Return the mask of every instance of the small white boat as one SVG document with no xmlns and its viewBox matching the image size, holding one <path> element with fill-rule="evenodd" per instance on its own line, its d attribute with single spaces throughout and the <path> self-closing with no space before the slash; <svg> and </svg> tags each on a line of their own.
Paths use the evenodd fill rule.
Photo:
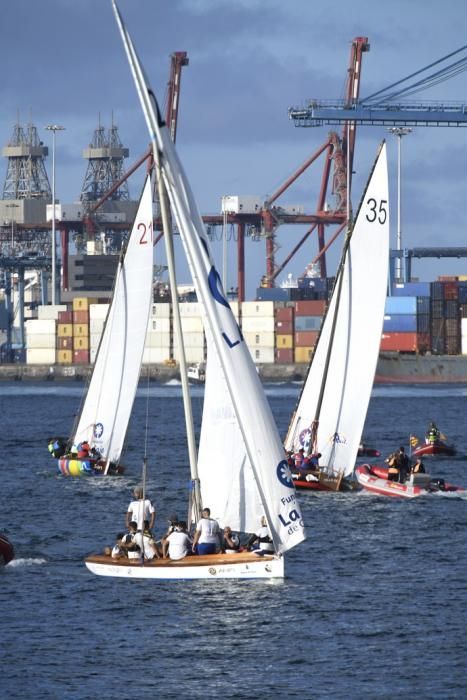
<svg viewBox="0 0 467 700">
<path fill-rule="evenodd" d="M 206 377 L 206 367 L 205 363 L 196 363 L 187 367 L 187 376 L 190 383 L 195 384 L 204 384 Z"/>
</svg>

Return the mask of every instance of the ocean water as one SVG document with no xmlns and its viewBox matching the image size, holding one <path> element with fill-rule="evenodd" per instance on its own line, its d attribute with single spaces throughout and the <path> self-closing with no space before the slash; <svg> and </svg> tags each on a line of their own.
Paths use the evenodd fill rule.
<svg viewBox="0 0 467 700">
<path fill-rule="evenodd" d="M 148 434 L 149 468 L 148 492 L 157 508 L 156 532 L 162 535 L 169 512 L 185 515 L 188 473 L 180 386 L 152 384 L 139 390 L 130 426 L 126 476 L 117 478 L 68 479 L 57 475 L 46 444 L 50 434 L 68 435 L 82 397 L 81 383 L 0 384 L 0 411 L 2 428 L 0 529 L 6 531 L 17 549 L 15 561 L 0 571 L 0 627 L 1 657 L 0 697 L 27 700 L 112 700 L 130 698 L 317 699 L 467 698 L 467 576 L 466 553 L 467 499 L 457 495 L 424 497 L 407 502 L 364 494 L 300 494 L 309 539 L 287 555 L 285 581 L 144 582 L 95 577 L 84 568 L 83 557 L 112 543 L 121 529 L 133 486 L 140 481 L 147 407 L 151 418 Z M 432 419 L 459 449 L 459 456 L 429 461 L 430 472 L 467 486 L 467 386 L 375 387 L 364 432 L 365 442 L 387 453 L 408 441 L 410 432 L 421 436 Z M 299 385 L 266 385 L 268 397 L 282 435 L 296 401 Z M 202 389 L 194 389 L 194 415 L 198 425 L 202 407 Z"/>
</svg>

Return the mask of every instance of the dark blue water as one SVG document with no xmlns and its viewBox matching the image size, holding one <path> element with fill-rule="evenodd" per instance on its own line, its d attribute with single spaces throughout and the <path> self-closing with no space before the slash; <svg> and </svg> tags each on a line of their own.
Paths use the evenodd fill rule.
<svg viewBox="0 0 467 700">
<path fill-rule="evenodd" d="M 16 561 L 0 572 L 0 627 L 1 657 L 0 697 L 28 700 L 159 698 L 260 698 L 372 698 L 467 698 L 467 639 L 466 628 L 467 588 L 466 545 L 467 499 L 437 496 L 401 501 L 364 494 L 303 494 L 301 502 L 308 529 L 308 540 L 290 552 L 286 560 L 287 578 L 282 582 L 226 581 L 184 582 L 143 582 L 95 577 L 86 570 L 82 557 L 111 543 L 122 528 L 132 488 L 140 479 L 146 407 L 145 390 L 139 392 L 128 435 L 133 454 L 127 456 L 127 477 L 102 479 L 68 479 L 56 476 L 45 443 L 50 434 L 68 434 L 82 396 L 81 384 L 0 384 L 2 432 L 0 529 L 6 530 L 16 546 Z M 390 387 L 374 389 L 364 436 L 366 442 L 386 453 L 408 441 L 409 432 L 421 434 L 432 419 L 460 450 L 467 452 L 467 387 Z M 185 515 L 188 478 L 180 388 L 150 384 L 149 492 L 157 508 L 157 533 L 163 532 L 167 515 L 174 511 Z M 267 386 L 268 397 L 283 434 L 296 399 L 298 386 Z M 467 458 L 461 457 L 430 462 L 431 471 L 467 486 Z M 198 422 L 202 404 L 202 390 L 195 391 L 194 412 Z"/>
</svg>

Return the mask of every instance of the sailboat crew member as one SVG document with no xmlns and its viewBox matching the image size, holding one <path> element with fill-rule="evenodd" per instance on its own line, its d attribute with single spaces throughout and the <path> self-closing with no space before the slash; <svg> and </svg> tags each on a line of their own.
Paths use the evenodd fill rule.
<svg viewBox="0 0 467 700">
<path fill-rule="evenodd" d="M 133 492 L 136 500 L 131 501 L 127 510 L 125 523 L 127 528 L 129 528 L 129 523 L 133 521 L 137 522 L 137 528 L 142 531 L 144 528 L 144 522 L 148 520 L 148 529 L 152 530 L 155 520 L 156 513 L 152 502 L 147 498 L 143 501 L 143 489 L 141 486 L 137 486 Z"/>
</svg>

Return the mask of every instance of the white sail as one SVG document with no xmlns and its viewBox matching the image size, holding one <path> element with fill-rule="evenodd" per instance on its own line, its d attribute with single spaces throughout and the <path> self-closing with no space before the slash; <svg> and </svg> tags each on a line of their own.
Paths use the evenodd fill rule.
<svg viewBox="0 0 467 700">
<path fill-rule="evenodd" d="M 321 453 L 320 463 L 333 471 L 349 475 L 353 471 L 369 403 L 379 353 L 387 288 L 389 240 L 388 183 L 386 147 L 383 143 L 363 196 L 330 304 L 300 399 L 289 429 L 286 444 L 287 450 L 297 450 L 309 443 L 312 423 L 315 419 L 321 391 L 322 396 L 317 433 L 317 451 Z"/>
<path fill-rule="evenodd" d="M 244 532 L 255 532 L 264 511 L 252 468 L 248 458 L 243 438 L 222 369 L 209 329 L 206 327 L 207 355 L 203 412 L 198 455 L 198 474 L 200 479 L 202 502 L 210 507 L 212 517 L 218 520 L 221 526 L 229 525 L 232 529 Z"/>
<path fill-rule="evenodd" d="M 285 552 L 305 538 L 302 517 L 278 432 L 253 362 L 223 291 L 219 275 L 211 258 L 208 239 L 188 182 L 180 163 L 168 130 L 161 118 L 156 99 L 150 87 L 122 19 L 113 0 L 114 9 L 151 136 L 155 135 L 160 151 L 161 166 L 165 184 L 194 279 L 198 300 L 202 302 L 212 336 L 228 387 L 231 399 L 254 473 L 264 512 L 278 553 Z"/>
<path fill-rule="evenodd" d="M 152 299 L 153 259 L 153 217 L 151 179 L 148 174 L 144 187 L 137 213 L 124 255 L 119 263 L 113 296 L 86 397 L 73 438 L 74 444 L 86 440 L 100 451 L 103 457 L 110 462 L 118 463 L 123 445 L 138 383 Z"/>
</svg>

